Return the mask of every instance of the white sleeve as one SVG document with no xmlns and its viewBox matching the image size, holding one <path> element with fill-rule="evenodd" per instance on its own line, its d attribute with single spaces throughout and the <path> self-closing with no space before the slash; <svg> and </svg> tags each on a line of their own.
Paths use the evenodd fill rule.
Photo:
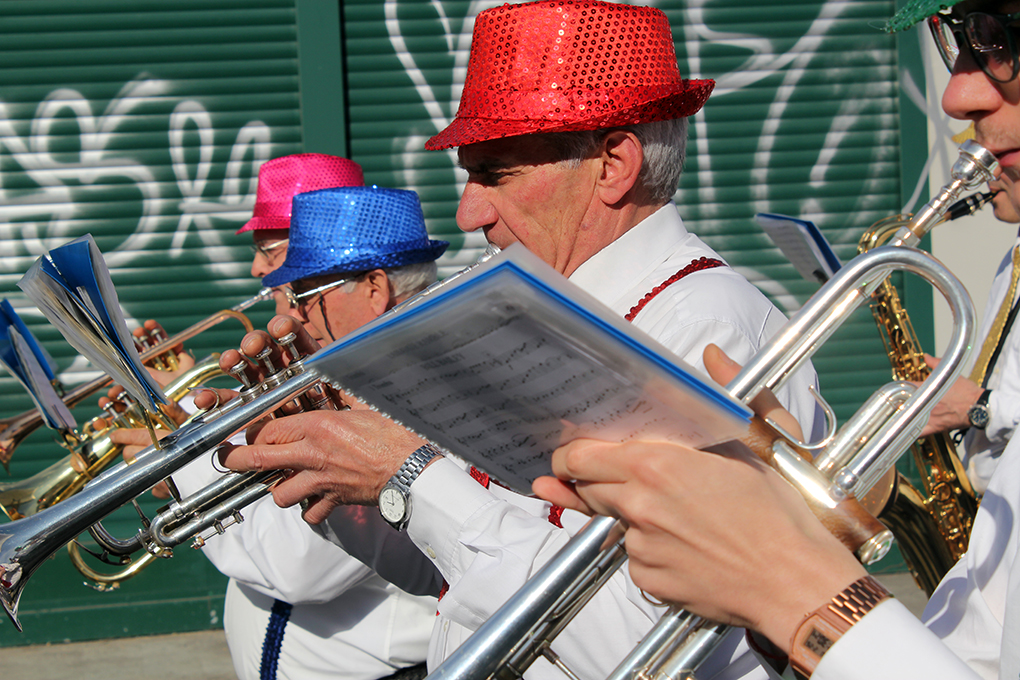
<svg viewBox="0 0 1020 680">
<path fill-rule="evenodd" d="M 443 578 L 428 557 L 424 555 L 405 533 L 398 532 L 383 520 L 377 507 L 361 506 L 340 506 L 333 511 L 326 521 L 312 529 L 369 567 L 381 577 L 408 593 L 415 595 L 439 595 Z"/>
<path fill-rule="evenodd" d="M 574 511 L 564 511 L 560 518 L 565 528 L 559 528 L 549 521 L 551 505 L 536 498 L 524 497 L 492 484 L 488 490 L 451 459 L 447 458 L 432 463 L 411 486 L 413 509 L 407 534 L 434 561 L 450 587 L 439 602 L 440 615 L 470 630 L 475 630 L 518 590 L 587 522 L 588 518 Z M 584 678 L 602 677 L 629 653 L 663 612 L 646 600 L 623 568 L 599 591 L 555 641 L 553 647 L 567 665 Z M 738 632 L 721 653 L 726 657 L 705 676 L 710 678 L 731 664 L 737 649 L 748 658 L 748 667 L 755 665 Z"/>
<path fill-rule="evenodd" d="M 201 550 L 220 572 L 243 583 L 268 596 L 294 604 L 327 602 L 374 575 L 372 570 L 317 533 L 303 520 L 298 506 L 284 509 L 276 506 L 270 495 L 241 510 L 244 522 L 226 527 L 224 534 L 210 537 Z M 175 474 L 174 479 L 183 495 L 188 495 L 221 476 L 204 456 Z"/>
<path fill-rule="evenodd" d="M 878 606 L 866 615 L 835 643 L 822 658 L 812 676 L 812 680 L 873 680 L 877 678 L 895 678 L 899 680 L 929 680 L 933 678 L 972 679 L 981 677 L 956 655 L 897 600 L 890 599 Z"/>
<path fill-rule="evenodd" d="M 1007 344 L 1004 348 L 1004 354 L 1000 358 L 1001 366 L 998 385 L 992 390 L 988 400 L 989 410 L 989 421 L 985 429 L 985 435 L 990 442 L 1004 444 L 1011 438 L 1020 421 L 1020 328 L 1016 333 L 1011 335 Z"/>
</svg>

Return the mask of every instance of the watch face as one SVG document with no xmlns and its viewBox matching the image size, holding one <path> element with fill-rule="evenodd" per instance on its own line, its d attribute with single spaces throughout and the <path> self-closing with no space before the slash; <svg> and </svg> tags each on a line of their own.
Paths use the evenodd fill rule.
<svg viewBox="0 0 1020 680">
<path fill-rule="evenodd" d="M 385 520 L 392 523 L 401 521 L 404 517 L 406 509 L 406 504 L 404 496 L 398 489 L 391 487 L 384 487 L 379 496 L 379 506 L 380 512 Z"/>
<path fill-rule="evenodd" d="M 983 405 L 975 405 L 969 409 L 967 414 L 972 426 L 976 428 L 983 429 L 986 427 L 989 419 L 989 412 L 987 407 Z"/>
</svg>

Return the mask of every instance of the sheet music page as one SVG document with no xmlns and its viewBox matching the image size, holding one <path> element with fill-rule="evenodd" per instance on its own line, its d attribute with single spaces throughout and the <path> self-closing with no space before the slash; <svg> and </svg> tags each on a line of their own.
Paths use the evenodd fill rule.
<svg viewBox="0 0 1020 680">
<path fill-rule="evenodd" d="M 704 446 L 738 436 L 746 430 L 749 411 L 706 378 L 522 249 L 508 249 L 451 289 L 391 319 L 382 319 L 317 354 L 310 364 L 384 413 L 523 493 L 530 493 L 531 480 L 551 471 L 549 460 L 554 449 L 579 436 L 618 442 L 640 437 Z"/>
<path fill-rule="evenodd" d="M 80 343 L 102 347 L 108 347 L 105 331 L 99 321 L 80 301 L 77 296 L 69 292 L 66 288 L 44 271 L 45 259 L 41 258 L 33 264 L 17 284 L 65 338 L 76 337 Z M 79 352 L 86 353 L 74 343 L 71 343 Z"/>
<path fill-rule="evenodd" d="M 14 309 L 8 299 L 0 299 L 0 335 L 6 334 L 8 327 L 12 326 L 21 334 L 22 338 L 26 341 L 45 372 L 49 380 L 55 380 L 57 368 L 56 364 L 52 357 L 38 341 L 21 318 Z M 13 347 L 8 345 L 8 349 L 13 352 Z"/>
<path fill-rule="evenodd" d="M 841 264 L 817 226 L 808 221 L 777 214 L 760 213 L 755 215 L 755 220 L 805 279 L 814 282 L 823 283 L 833 276 Z"/>
<path fill-rule="evenodd" d="M 48 427 L 55 429 L 74 430 L 77 425 L 74 417 L 58 394 L 33 353 L 29 344 L 13 326 L 10 334 L 13 346 L 26 378 L 25 387 L 39 408 Z"/>
<path fill-rule="evenodd" d="M 18 285 L 78 351 L 108 374 L 134 398 L 151 410 L 156 410 L 156 402 L 168 402 L 162 390 L 141 363 L 129 333 L 107 268 L 90 234 L 57 248 L 40 258 L 29 270 Z"/>
</svg>

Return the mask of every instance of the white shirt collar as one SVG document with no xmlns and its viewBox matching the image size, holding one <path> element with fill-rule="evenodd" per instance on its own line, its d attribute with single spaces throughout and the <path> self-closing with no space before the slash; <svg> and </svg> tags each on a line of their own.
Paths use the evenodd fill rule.
<svg viewBox="0 0 1020 680">
<path fill-rule="evenodd" d="M 619 238 L 587 260 L 570 275 L 569 280 L 611 308 L 621 294 L 626 294 L 630 287 L 618 278 L 622 274 L 630 282 L 643 280 L 685 240 L 694 237 L 685 228 L 675 205 L 671 201 L 626 232 Z"/>
</svg>

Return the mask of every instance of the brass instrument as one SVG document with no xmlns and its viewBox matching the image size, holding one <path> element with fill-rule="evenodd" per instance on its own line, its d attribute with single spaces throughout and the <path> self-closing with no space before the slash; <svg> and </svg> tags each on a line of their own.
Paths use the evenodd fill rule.
<svg viewBox="0 0 1020 680">
<path fill-rule="evenodd" d="M 955 445 L 949 433 L 943 432 L 922 437 L 911 444 L 910 450 L 916 465 L 922 476 L 922 494 L 899 473 L 890 474 L 870 494 L 881 506 L 878 516 L 893 532 L 899 542 L 902 554 L 917 584 L 930 597 L 941 579 L 966 551 L 978 501 L 957 454 Z M 919 341 L 897 291 L 891 281 L 887 280 L 874 292 L 871 308 L 891 364 L 893 379 L 920 382 L 925 380 L 931 371 L 925 362 Z M 897 215 L 875 223 L 861 238 L 858 250 L 863 253 L 881 245 L 911 218 L 905 215 Z M 971 213 L 983 206 L 994 194 L 981 195 L 969 207 Z"/>
<path fill-rule="evenodd" d="M 27 581 L 44 560 L 81 533 L 198 457 L 213 450 L 237 432 L 282 407 L 291 412 L 295 401 L 304 400 L 306 406 L 321 407 L 329 392 L 328 380 L 296 359 L 262 383 L 242 390 L 241 395 L 213 411 L 203 413 L 139 454 L 131 465 L 121 463 L 111 467 L 69 499 L 17 521 L 0 525 L 0 602 L 16 627 L 22 629 L 17 615 L 19 600 Z M 231 473 L 189 497 L 175 500 L 160 511 L 158 517 L 134 538 L 120 541 L 99 531 L 94 534 L 105 548 L 116 554 L 128 553 L 142 547 L 153 554 L 170 557 L 173 547 L 205 530 L 221 533 L 230 523 L 240 521 L 240 509 L 268 493 L 279 471 L 259 473 Z M 385 314 L 392 314 L 421 301 L 498 252 L 498 247 L 489 246 L 478 262 L 429 287 Z M 196 543 L 200 544 L 207 536 L 198 536 Z"/>
<path fill-rule="evenodd" d="M 913 247 L 942 217 L 964 188 L 975 188 L 993 178 L 999 168 L 994 156 L 970 140 L 961 147 L 960 160 L 953 166 L 953 180 L 893 235 L 892 244 L 859 256 L 839 270 L 726 387 L 732 396 L 748 404 L 762 389 L 777 389 L 852 312 L 867 301 L 893 270 L 902 269 L 921 275 L 944 295 L 954 315 L 954 331 L 943 361 L 919 387 L 905 382 L 892 383 L 874 394 L 842 428 L 811 447 L 784 436 L 771 443 L 770 464 L 802 493 L 812 507 L 830 508 L 855 497 L 862 497 L 895 466 L 895 461 L 921 431 L 931 409 L 958 376 L 975 336 L 973 306 L 964 288 L 942 264 Z M 624 559 L 619 541 L 612 542 L 616 521 L 609 517 L 596 517 L 443 663 L 430 674 L 430 680 L 471 680 L 521 678 L 529 663 L 541 655 L 562 669 L 564 663 L 551 651 L 552 640 L 596 589 Z M 610 680 L 694 678 L 698 668 L 723 641 L 727 627 L 671 606 L 629 656 L 609 676 Z M 864 564 L 883 555 L 882 535 L 877 535 L 855 551 Z M 813 463 L 803 453 L 819 451 Z M 830 424 L 835 418 L 825 406 Z"/>
<path fill-rule="evenodd" d="M 119 412 L 109 403 L 106 415 L 93 418 L 76 431 L 61 432 L 63 446 L 71 451 L 69 455 L 29 478 L 15 483 L 0 484 L 0 507 L 11 521 L 20 519 L 65 500 L 76 493 L 119 458 L 123 447 L 112 442 L 109 434 L 115 429 L 148 428 L 144 409 L 124 393 L 117 399 L 125 408 Z M 171 338 L 150 332 L 134 340 L 143 360 L 161 370 L 178 370 L 177 357 L 170 351 L 173 347 L 230 318 L 237 319 L 248 332 L 253 325 L 241 311 L 271 296 L 271 289 L 264 288 L 255 296 L 228 310 L 222 310 Z M 69 556 L 74 567 L 88 579 L 86 583 L 99 590 L 115 589 L 123 581 L 141 572 L 153 559 L 149 554 L 133 561 L 129 556 L 120 556 L 115 573 L 101 573 L 86 563 L 76 542 L 68 543 Z M 175 404 L 192 389 L 222 374 L 216 354 L 197 364 L 166 386 L 165 393 Z M 7 430 L 5 438 L 0 443 L 0 454 L 10 454 L 17 443 L 42 422 L 38 412 L 34 410 L 3 422 L 0 431 Z M 67 406 L 73 406 L 111 382 L 105 377 L 81 386 L 64 397 Z M 158 428 L 175 430 L 177 425 L 161 413 L 152 414 Z M 11 449 L 3 448 L 10 441 Z M 99 558 L 108 561 L 106 554 Z"/>
<path fill-rule="evenodd" d="M 228 319 L 237 319 L 245 328 L 245 332 L 251 331 L 253 327 L 248 319 L 241 312 L 258 303 L 272 298 L 272 288 L 262 288 L 259 293 L 229 309 L 218 312 L 173 336 L 145 349 L 141 353 L 141 361 L 148 362 L 163 355 L 171 348 Z M 0 461 L 6 468 L 15 449 L 22 440 L 42 424 L 42 417 L 38 409 L 31 409 L 15 416 L 0 420 Z M 112 382 L 109 376 L 104 376 L 87 383 L 84 383 L 61 395 L 64 402 L 70 409 Z"/>
<path fill-rule="evenodd" d="M 0 507 L 10 520 L 18 520 L 64 500 L 80 490 L 107 467 L 118 459 L 123 447 L 110 441 L 110 433 L 115 429 L 145 428 L 142 406 L 132 401 L 123 412 L 111 411 L 112 417 L 99 416 L 86 423 L 79 432 L 73 433 L 75 439 L 68 456 L 29 478 L 19 482 L 0 484 Z M 165 387 L 165 394 L 176 403 L 194 387 L 222 374 L 218 365 L 219 354 L 215 354 L 197 364 L 189 371 Z"/>
</svg>

